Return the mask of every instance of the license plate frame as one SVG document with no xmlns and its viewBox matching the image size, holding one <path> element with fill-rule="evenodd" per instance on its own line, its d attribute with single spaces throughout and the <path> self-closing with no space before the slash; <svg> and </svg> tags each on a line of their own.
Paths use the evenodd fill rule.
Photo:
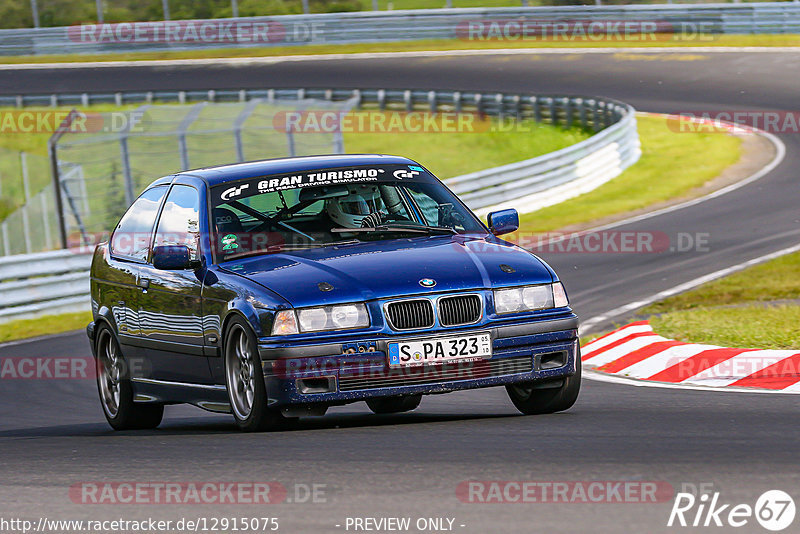
<svg viewBox="0 0 800 534">
<path fill-rule="evenodd" d="M 387 346 L 387 361 L 390 368 L 397 368 L 444 364 L 454 362 L 466 362 L 491 359 L 492 355 L 492 341 L 490 332 L 475 332 L 467 334 L 456 334 L 414 338 L 389 342 Z M 407 349 L 405 353 L 401 347 L 405 346 Z M 475 340 L 474 347 L 472 342 L 473 338 Z M 402 359 L 407 355 L 409 359 Z M 465 345 L 460 341 L 464 340 Z"/>
</svg>

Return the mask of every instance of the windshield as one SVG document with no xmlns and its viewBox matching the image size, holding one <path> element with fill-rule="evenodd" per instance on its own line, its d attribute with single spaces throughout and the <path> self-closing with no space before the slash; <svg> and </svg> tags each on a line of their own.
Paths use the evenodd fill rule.
<svg viewBox="0 0 800 534">
<path fill-rule="evenodd" d="M 231 182 L 213 188 L 211 213 L 213 236 L 219 262 L 237 257 L 363 241 L 416 237 L 427 234 L 484 233 L 486 228 L 441 183 L 421 167 L 413 165 L 391 165 L 387 166 L 366 166 L 307 171 L 290 175 L 276 175 Z"/>
</svg>

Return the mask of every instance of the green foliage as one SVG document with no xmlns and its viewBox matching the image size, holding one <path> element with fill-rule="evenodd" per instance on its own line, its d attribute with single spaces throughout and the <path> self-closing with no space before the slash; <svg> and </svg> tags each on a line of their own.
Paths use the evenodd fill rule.
<svg viewBox="0 0 800 534">
<path fill-rule="evenodd" d="M 17 207 L 15 203 L 11 198 L 4 196 L 0 197 L 0 221 L 5 220 L 8 215 L 14 211 Z"/>
<path fill-rule="evenodd" d="M 45 27 L 74 25 L 84 23 L 92 23 L 97 21 L 96 4 L 94 0 L 38 0 L 40 25 Z M 103 17 L 106 22 L 139 21 L 155 21 L 164 19 L 163 9 L 161 0 L 105 0 Z M 231 0 L 169 0 L 170 17 L 172 20 L 225 18 L 232 16 Z M 239 15 L 243 17 L 271 15 L 298 14 L 303 12 L 301 0 L 242 0 L 239 4 Z M 20 28 L 33 26 L 33 20 L 29 1 L 0 0 L 0 28 Z M 310 0 L 310 11 L 318 13 L 357 11 L 364 9 L 360 0 Z"/>
</svg>

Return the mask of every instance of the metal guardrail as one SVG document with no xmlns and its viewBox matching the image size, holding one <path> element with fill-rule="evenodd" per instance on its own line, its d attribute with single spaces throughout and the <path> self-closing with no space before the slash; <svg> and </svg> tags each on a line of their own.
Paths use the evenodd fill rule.
<svg viewBox="0 0 800 534">
<path fill-rule="evenodd" d="M 91 260 L 91 253 L 68 250 L 60 250 L 51 252 L 11 256 L 0 258 L 0 322 L 36 316 L 44 313 L 49 314 L 88 310 L 90 302 L 88 273 Z"/>
<path fill-rule="evenodd" d="M 573 24 L 577 21 L 623 21 L 655 23 L 658 32 L 688 32 L 692 34 L 737 33 L 800 33 L 800 5 L 792 1 L 725 4 L 663 4 L 653 5 L 473 8 L 341 13 L 181 21 L 165 21 L 28 29 L 0 30 L 0 55 L 38 55 L 49 54 L 135 52 L 216 48 L 359 43 L 437 39 L 470 39 L 470 24 L 494 21 L 551 24 L 549 31 L 557 31 L 553 24 L 560 21 Z M 492 39 L 517 39 L 521 38 L 492 34 Z"/>
<path fill-rule="evenodd" d="M 597 133 L 584 141 L 547 155 L 446 180 L 447 184 L 479 214 L 510 204 L 525 213 L 586 192 L 616 176 L 640 157 L 640 149 L 633 107 L 616 101 L 594 97 L 537 95 L 425 90 L 270 89 L 266 90 L 164 93 L 119 93 L 112 95 L 60 95 L 25 96 L 21 103 L 35 103 L 42 99 L 53 103 L 140 102 L 177 101 L 184 102 L 212 98 L 217 101 L 244 100 L 259 98 L 288 100 L 309 98 L 340 101 L 356 98 L 357 108 L 407 112 L 417 111 L 471 113 L 493 117 L 500 121 L 510 119 L 516 124 L 532 121 L 565 126 L 581 126 Z M 0 322 L 21 316 L 88 308 L 88 281 L 89 255 L 65 251 L 0 258 Z"/>
</svg>

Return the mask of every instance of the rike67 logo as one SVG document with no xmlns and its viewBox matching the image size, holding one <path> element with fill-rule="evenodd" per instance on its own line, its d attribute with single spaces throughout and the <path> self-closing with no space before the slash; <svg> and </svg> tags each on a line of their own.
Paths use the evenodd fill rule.
<svg viewBox="0 0 800 534">
<path fill-rule="evenodd" d="M 729 527 L 738 528 L 746 526 L 753 527 L 755 523 L 770 531 L 782 531 L 793 524 L 797 512 L 793 498 L 782 490 L 769 490 L 760 495 L 753 504 L 747 503 L 729 503 L 722 500 L 718 491 L 701 490 L 700 492 L 677 492 L 666 526 L 693 527 Z"/>
</svg>

